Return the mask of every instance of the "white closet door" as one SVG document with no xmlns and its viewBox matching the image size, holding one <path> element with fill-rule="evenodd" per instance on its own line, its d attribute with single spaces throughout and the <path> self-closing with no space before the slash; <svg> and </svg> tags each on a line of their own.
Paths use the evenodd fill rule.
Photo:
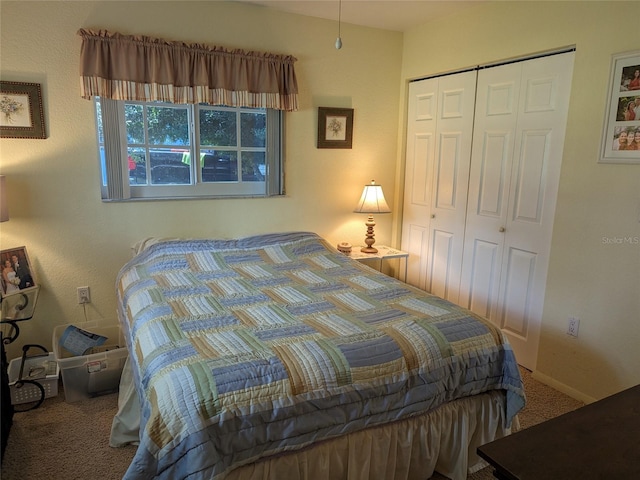
<svg viewBox="0 0 640 480">
<path fill-rule="evenodd" d="M 402 249 L 410 253 L 407 282 L 457 303 L 459 291 L 470 157 L 474 112 L 476 72 L 473 71 L 414 82 L 409 87 L 407 153 L 403 218 Z"/>
<path fill-rule="evenodd" d="M 433 160 L 435 152 L 435 144 L 438 95 L 438 78 L 409 83 L 408 114 L 404 198 L 403 209 L 402 250 L 409 253 L 406 282 L 426 290 L 426 280 L 429 239 L 428 231 L 431 206 L 431 198 L 433 167 Z"/>
<path fill-rule="evenodd" d="M 496 322 L 503 250 L 507 222 L 509 195 L 519 103 L 522 63 L 486 69 L 480 72 L 478 80 L 474 141 L 472 150 L 462 278 L 460 296 L 460 305 Z"/>
<path fill-rule="evenodd" d="M 513 346 L 518 362 L 530 370 L 535 368 L 544 302 L 544 296 L 570 92 L 574 54 L 571 52 L 483 70 L 478 75 L 478 105 L 474 128 L 474 145 L 470 172 L 469 199 L 460 304 L 488 318 L 501 327 Z"/>
</svg>

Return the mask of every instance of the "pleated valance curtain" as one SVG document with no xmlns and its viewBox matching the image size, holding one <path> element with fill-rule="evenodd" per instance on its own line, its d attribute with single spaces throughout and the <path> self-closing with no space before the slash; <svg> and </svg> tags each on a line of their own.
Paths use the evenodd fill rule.
<svg viewBox="0 0 640 480">
<path fill-rule="evenodd" d="M 77 32 L 82 37 L 81 58 L 81 97 L 89 99 L 95 96 L 117 100 L 158 101 L 177 103 L 205 103 L 213 105 L 239 106 L 293 111 L 298 109 L 298 91 L 294 65 L 296 58 L 291 56 L 238 50 L 228 50 L 221 47 L 162 40 L 145 36 L 124 35 L 103 30 L 95 31 L 82 29 Z"/>
</svg>

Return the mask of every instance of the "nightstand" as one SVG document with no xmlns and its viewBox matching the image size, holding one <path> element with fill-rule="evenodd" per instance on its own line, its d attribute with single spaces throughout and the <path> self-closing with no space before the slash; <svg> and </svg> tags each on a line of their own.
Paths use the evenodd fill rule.
<svg viewBox="0 0 640 480">
<path fill-rule="evenodd" d="M 397 259 L 404 259 L 405 272 L 404 273 L 404 280 L 405 282 L 407 277 L 408 259 L 409 253 L 386 246 L 382 245 L 375 245 L 378 251 L 377 253 L 364 253 L 360 251 L 361 246 L 354 246 L 350 255 L 351 258 L 364 263 L 369 260 L 378 260 L 378 270 L 382 272 L 382 265 L 384 260 L 399 258 Z"/>
</svg>

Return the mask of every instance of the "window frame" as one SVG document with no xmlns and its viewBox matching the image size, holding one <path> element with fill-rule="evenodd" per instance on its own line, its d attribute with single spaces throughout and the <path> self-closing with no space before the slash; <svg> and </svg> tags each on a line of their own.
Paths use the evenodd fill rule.
<svg viewBox="0 0 640 480">
<path fill-rule="evenodd" d="M 176 104 L 156 102 L 112 100 L 104 98 L 95 97 L 94 101 L 99 161 L 101 174 L 101 193 L 103 201 L 168 200 L 204 198 L 235 198 L 284 196 L 284 111 L 265 108 L 259 109 L 244 107 L 235 107 L 189 104 Z M 135 185 L 129 183 L 128 156 L 128 146 L 141 144 L 128 144 L 126 132 L 125 104 L 136 104 L 145 106 L 187 107 L 189 126 L 189 145 L 184 147 L 195 161 L 190 163 L 190 184 Z M 242 112 L 266 111 L 266 129 L 265 148 L 242 147 L 240 137 L 241 126 L 239 121 L 237 125 L 237 146 L 232 151 L 238 151 L 238 161 L 239 181 L 203 182 L 200 161 L 200 137 L 199 114 L 201 107 L 205 109 L 218 109 L 226 111 L 235 111 L 239 120 Z M 265 151 L 265 181 L 242 181 L 241 164 L 241 152 L 261 151 Z M 149 149 L 149 144 L 145 113 L 145 143 L 142 148 Z M 151 180 L 151 168 L 147 159 L 146 168 L 146 179 Z"/>
</svg>

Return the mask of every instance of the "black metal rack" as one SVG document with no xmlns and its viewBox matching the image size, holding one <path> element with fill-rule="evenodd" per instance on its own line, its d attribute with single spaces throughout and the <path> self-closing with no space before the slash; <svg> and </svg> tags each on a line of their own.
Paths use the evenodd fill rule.
<svg viewBox="0 0 640 480">
<path fill-rule="evenodd" d="M 0 325 L 10 325 L 9 334 L 5 336 L 4 331 L 0 329 L 1 365 L 0 411 L 1 409 L 0 428 L 1 432 L 0 439 L 0 462 L 3 457 L 8 437 L 13 421 L 13 416 L 16 411 L 27 411 L 39 407 L 45 399 L 45 391 L 41 384 L 34 380 L 22 379 L 25 360 L 30 357 L 27 352 L 34 347 L 48 354 L 48 350 L 42 346 L 30 344 L 23 346 L 22 360 L 19 378 L 15 386 L 19 388 L 26 384 L 32 384 L 39 388 L 41 393 L 41 399 L 33 403 L 23 410 L 18 410 L 12 405 L 8 373 L 8 364 L 6 356 L 5 346 L 14 342 L 20 334 L 19 322 L 32 319 L 40 287 L 36 286 L 0 298 Z"/>
</svg>

